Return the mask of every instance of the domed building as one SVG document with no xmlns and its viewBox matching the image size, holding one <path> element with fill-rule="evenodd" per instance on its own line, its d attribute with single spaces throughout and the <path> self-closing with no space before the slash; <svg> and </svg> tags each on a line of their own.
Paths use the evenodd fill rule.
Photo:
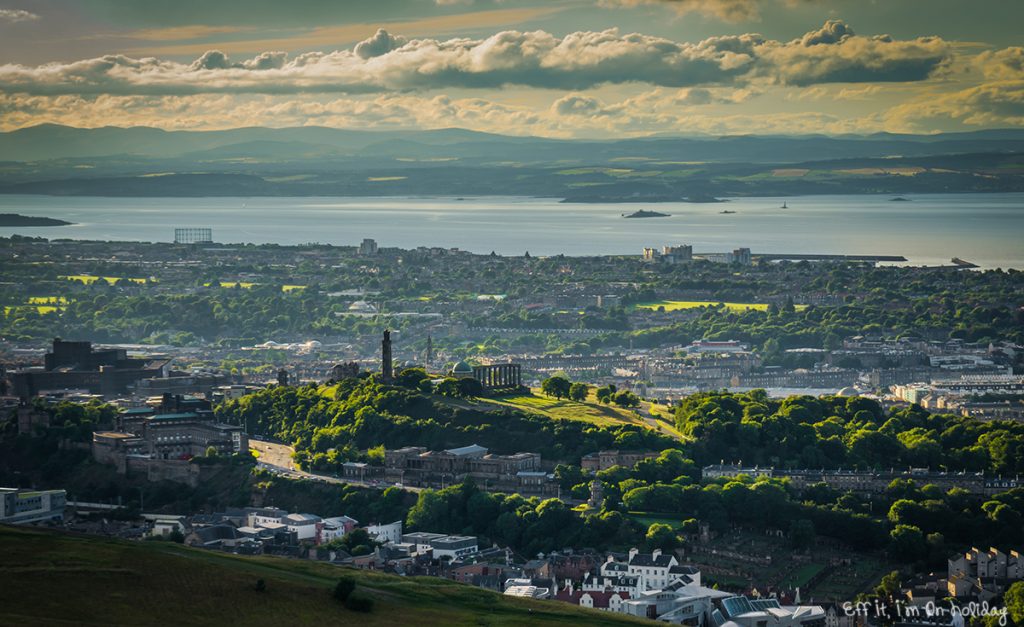
<svg viewBox="0 0 1024 627">
<path fill-rule="evenodd" d="M 453 367 L 450 373 L 453 378 L 471 378 L 474 376 L 473 369 L 466 361 L 458 361 Z"/>
<path fill-rule="evenodd" d="M 377 314 L 377 308 L 371 304 L 364 300 L 359 300 L 352 303 L 348 308 L 348 312 L 355 314 Z"/>
<path fill-rule="evenodd" d="M 837 396 L 844 397 L 852 397 L 857 396 L 861 393 L 854 387 L 848 387 L 843 388 L 837 392 Z"/>
</svg>

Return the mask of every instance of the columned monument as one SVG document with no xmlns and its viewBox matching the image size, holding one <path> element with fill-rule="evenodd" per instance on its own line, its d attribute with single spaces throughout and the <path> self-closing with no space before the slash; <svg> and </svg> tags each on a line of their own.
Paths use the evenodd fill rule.
<svg viewBox="0 0 1024 627">
<path fill-rule="evenodd" d="M 473 377 L 478 380 L 485 391 L 519 389 L 522 385 L 520 364 L 504 364 L 477 366 L 472 367 Z"/>
</svg>

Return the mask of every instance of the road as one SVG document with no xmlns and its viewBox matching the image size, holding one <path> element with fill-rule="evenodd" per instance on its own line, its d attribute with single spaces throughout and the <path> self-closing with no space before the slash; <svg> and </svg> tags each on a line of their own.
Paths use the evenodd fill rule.
<svg viewBox="0 0 1024 627">
<path fill-rule="evenodd" d="M 381 480 L 362 481 L 354 479 L 343 479 L 329 475 L 306 472 L 296 467 L 292 459 L 293 448 L 286 445 L 254 439 L 250 439 L 249 447 L 259 453 L 257 464 L 259 468 L 264 468 L 283 476 L 296 479 L 304 479 L 326 483 L 341 484 L 347 484 L 370 488 L 383 489 L 390 487 L 400 487 L 404 490 L 412 492 L 420 492 L 424 488 L 408 486 L 393 486 Z"/>
<path fill-rule="evenodd" d="M 660 433 L 675 438 L 679 438 L 680 434 L 660 421 L 652 415 L 652 409 L 651 404 L 647 402 L 643 402 L 639 408 L 637 408 L 637 413 L 642 420 L 651 428 Z"/>
<path fill-rule="evenodd" d="M 292 460 L 293 448 L 289 446 L 260 440 L 250 439 L 249 444 L 250 448 L 258 452 L 258 461 L 266 465 L 289 470 L 297 470 Z"/>
</svg>

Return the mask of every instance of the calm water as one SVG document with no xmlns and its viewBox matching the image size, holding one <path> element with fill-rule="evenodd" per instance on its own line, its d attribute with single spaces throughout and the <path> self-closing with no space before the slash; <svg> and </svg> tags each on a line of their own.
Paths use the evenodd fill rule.
<svg viewBox="0 0 1024 627">
<path fill-rule="evenodd" d="M 1024 268 L 1024 194 L 911 195 L 912 202 L 891 202 L 888 196 L 821 196 L 786 198 L 746 198 L 720 204 L 562 204 L 554 200 L 517 197 L 449 198 L 115 198 L 0 195 L 0 212 L 49 217 L 75 222 L 74 226 L 42 228 L 0 228 L 0 235 L 17 234 L 61 238 L 171 242 L 175 226 L 212 227 L 215 242 L 297 244 L 315 242 L 354 246 L 364 238 L 375 238 L 380 246 L 408 248 L 423 246 L 456 247 L 478 253 L 553 255 L 639 254 L 644 246 L 691 243 L 698 252 L 720 252 L 746 246 L 756 253 L 902 254 L 915 264 L 944 264 L 956 256 L 985 267 Z M 673 214 L 667 218 L 625 220 L 620 215 L 643 208 Z M 779 208 L 784 199 L 789 209 Z"/>
</svg>

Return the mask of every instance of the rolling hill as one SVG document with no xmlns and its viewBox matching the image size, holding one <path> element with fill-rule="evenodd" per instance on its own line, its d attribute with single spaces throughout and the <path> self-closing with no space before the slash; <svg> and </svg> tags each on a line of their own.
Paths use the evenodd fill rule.
<svg viewBox="0 0 1024 627">
<path fill-rule="evenodd" d="M 0 582 L 0 625 L 262 625 L 273 626 L 306 624 L 327 625 L 482 625 L 642 625 L 648 621 L 558 603 L 511 598 L 489 591 L 436 578 L 410 578 L 346 569 L 323 563 L 267 557 L 241 557 L 189 548 L 168 542 L 131 542 L 33 529 L 0 526 Z M 330 595 L 334 585 L 343 573 L 357 579 L 357 591 L 375 601 L 372 613 L 356 613 L 345 608 Z M 265 591 L 255 590 L 258 579 L 265 580 Z"/>
</svg>

